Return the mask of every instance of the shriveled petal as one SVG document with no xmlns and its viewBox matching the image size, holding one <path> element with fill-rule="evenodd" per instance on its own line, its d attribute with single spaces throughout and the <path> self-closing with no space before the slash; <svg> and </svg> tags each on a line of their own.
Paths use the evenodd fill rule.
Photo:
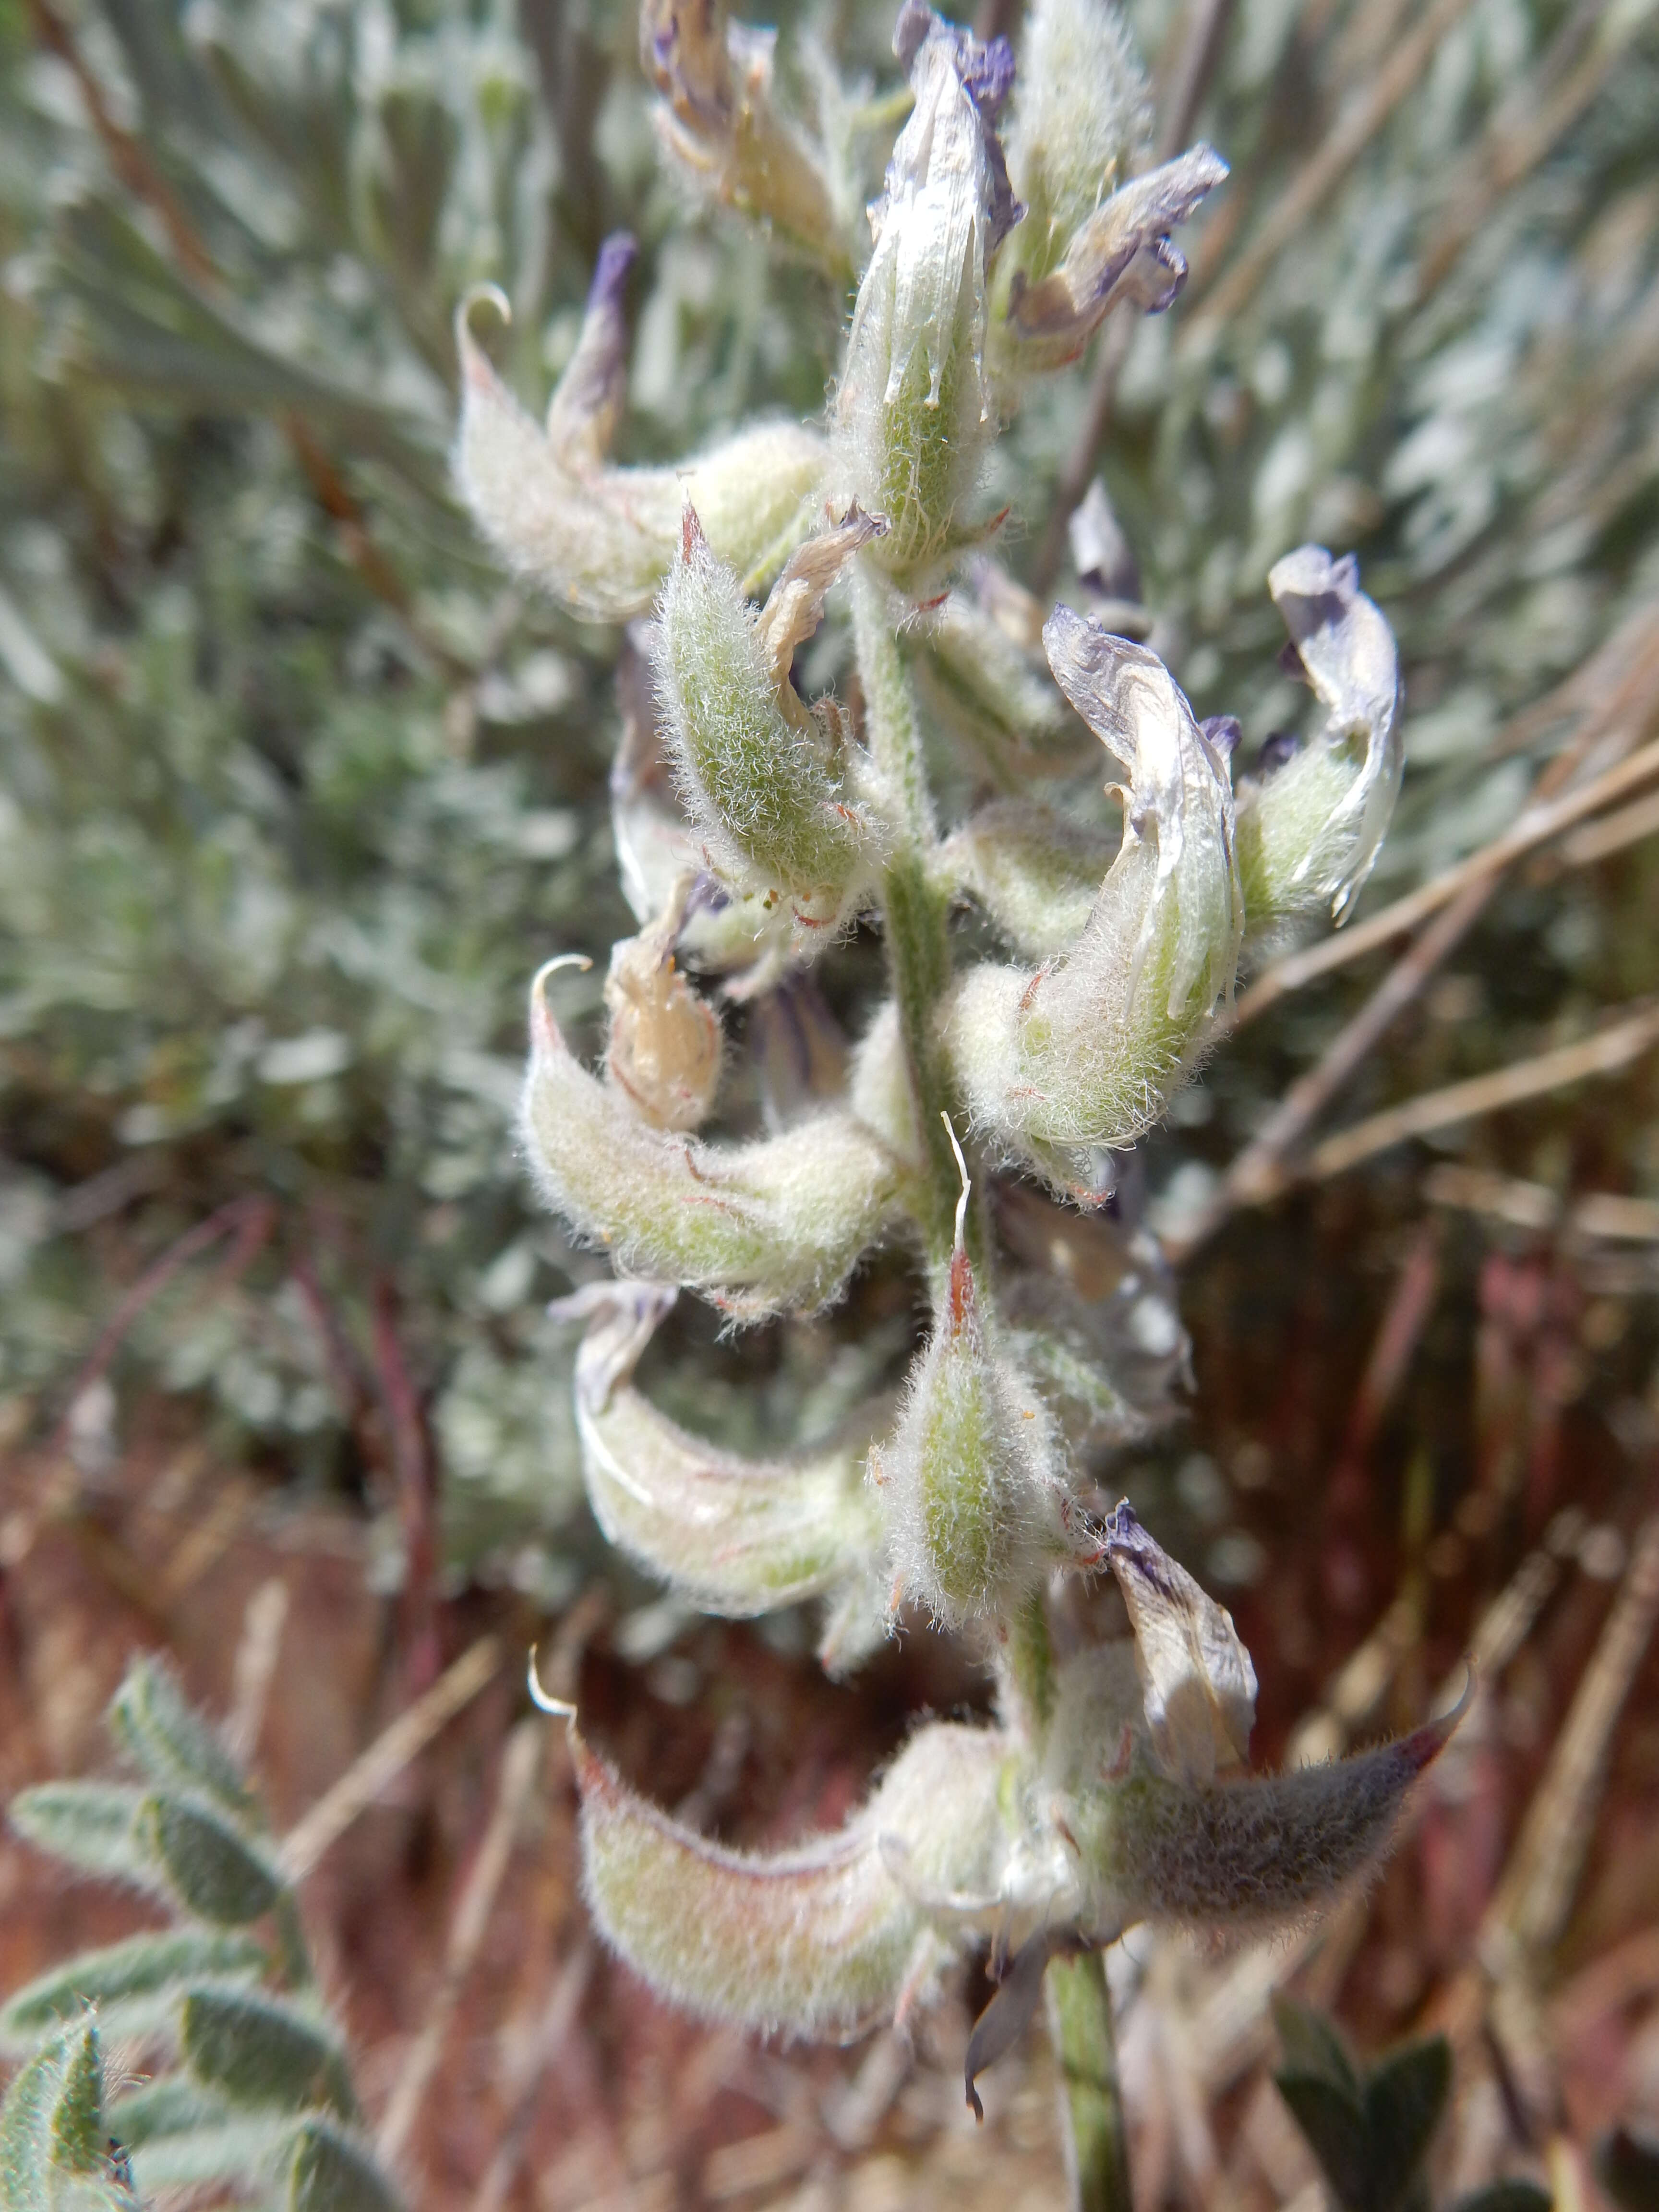
<svg viewBox="0 0 1659 2212">
<path fill-rule="evenodd" d="M 636 1364 L 677 1293 L 659 1285 L 624 1280 L 590 1285 L 552 1310 L 563 1317 L 588 1321 L 575 1371 L 575 1403 L 588 1496 L 606 1537 L 707 1611 L 733 1618 L 761 1614 L 803 1600 L 868 1584 L 881 1547 L 879 1514 L 862 1477 L 866 1436 L 812 1454 L 768 1461 L 745 1459 L 690 1434 L 661 1414 L 632 1383 Z"/>
<path fill-rule="evenodd" d="M 659 1994 L 708 2018 L 808 2036 L 851 2036 L 891 2014 L 908 1976 L 951 1947 L 926 1901 L 929 1892 L 996 1894 L 1007 1849 L 998 1806 L 998 1783 L 1010 1747 L 997 1731 L 933 1723 L 914 1736 L 866 1804 L 840 1832 L 774 1856 L 728 1850 L 681 1826 L 635 1795 L 572 1731 L 582 1802 L 584 1878 L 588 1903 L 605 1936 Z"/>
<path fill-rule="evenodd" d="M 673 949 L 695 878 L 687 872 L 673 884 L 661 914 L 642 932 L 614 945 L 604 994 L 611 1021 L 606 1056 L 608 1074 L 655 1127 L 684 1132 L 696 1127 L 712 1109 L 720 1078 L 722 1040 L 718 1017 L 676 967 Z"/>
<path fill-rule="evenodd" d="M 787 712 L 791 701 L 799 713 L 804 712 L 791 681 L 792 659 L 799 646 L 814 635 L 822 622 L 826 598 L 849 559 L 872 539 L 886 534 L 885 518 L 865 514 L 854 503 L 841 520 L 818 531 L 794 550 L 770 592 L 756 625 L 776 694 Z"/>
<path fill-rule="evenodd" d="M 1077 358 L 1110 307 L 1124 301 L 1145 313 L 1162 313 L 1172 304 L 1185 283 L 1188 264 L 1169 235 L 1228 174 L 1227 165 L 1210 146 L 1201 144 L 1120 187 L 1077 229 L 1060 266 L 1033 285 L 1018 270 L 1009 290 L 1008 325 L 1016 341 L 1009 365 L 1017 371 L 1056 368 Z"/>
<path fill-rule="evenodd" d="M 1221 1771 L 1246 1761 L 1258 1687 L 1255 1669 L 1229 1613 L 1156 1543 L 1125 1500 L 1106 1523 L 1107 1556 L 1130 1613 L 1149 1729 L 1157 1760 L 1169 1778 L 1193 1785 L 1208 1784 Z"/>
<path fill-rule="evenodd" d="M 544 977 L 538 976 L 532 995 L 532 1053 L 521 1121 L 531 1164 L 547 1199 L 580 1232 L 605 1242 L 623 1272 L 696 1287 L 744 1319 L 781 1310 L 816 1310 L 836 1297 L 862 1252 L 900 1218 L 902 1170 L 884 1146 L 850 1113 L 833 1109 L 809 1117 L 779 1136 L 745 1145 L 715 1146 L 652 1127 L 620 1092 L 594 1079 L 570 1054 L 547 1005 Z"/>
<path fill-rule="evenodd" d="M 839 275 L 844 273 L 848 258 L 823 153 L 778 112 L 774 96 L 775 33 L 731 21 L 720 0 L 644 0 L 640 16 L 640 52 L 643 70 L 662 98 L 653 116 L 663 151 L 683 173 L 720 204 L 760 222 Z"/>
<path fill-rule="evenodd" d="M 1347 913 L 1370 871 L 1397 799 L 1403 769 L 1397 650 L 1388 623 L 1358 586 L 1358 568 L 1352 555 L 1336 560 L 1322 547 L 1306 545 L 1281 559 L 1269 573 L 1269 588 L 1284 617 L 1299 661 L 1328 717 L 1319 737 L 1261 781 L 1241 791 L 1239 820 L 1241 854 L 1253 927 L 1328 904 L 1339 921 Z"/>
</svg>

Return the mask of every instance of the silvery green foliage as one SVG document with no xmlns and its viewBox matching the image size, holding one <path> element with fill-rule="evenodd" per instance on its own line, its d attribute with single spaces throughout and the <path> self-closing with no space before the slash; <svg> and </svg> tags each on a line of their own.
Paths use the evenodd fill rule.
<svg viewBox="0 0 1659 2212">
<path fill-rule="evenodd" d="M 641 936 L 618 946 L 604 1069 L 586 1067 L 554 1017 L 562 956 L 534 981 L 524 1143 L 542 1190 L 570 1225 L 607 1249 L 621 1279 L 586 1285 L 560 1312 L 585 1324 L 575 1392 L 589 1498 L 608 1535 L 697 1607 L 735 1614 L 823 1600 L 826 1664 L 850 1665 L 884 1626 L 931 1620 L 971 1636 L 1000 1684 L 994 1727 L 923 1726 L 842 1831 L 777 1856 L 726 1851 L 649 1806 L 578 1735 L 585 1884 L 599 1925 L 654 1987 L 706 2015 L 806 2034 L 848 2034 L 924 1998 L 963 1943 L 990 1938 L 1014 1964 L 969 2052 L 969 2081 L 1029 2016 L 1051 1958 L 1104 1945 L 1140 1919 L 1222 1933 L 1283 1924 L 1316 1908 L 1376 1862 L 1408 1784 L 1443 1741 L 1449 1722 L 1334 1766 L 1273 1777 L 1245 1771 L 1256 1678 L 1229 1616 L 1121 1506 L 1104 1522 L 1092 1511 L 1081 1438 L 1136 1433 L 1119 1380 L 1132 1310 L 1153 1309 L 1142 1343 L 1178 1348 L 1179 1322 L 1159 1323 L 1157 1251 L 1121 1255 L 1121 1304 L 1095 1299 L 1095 1334 L 1031 1282 L 1062 1215 L 1027 1191 L 987 1206 L 973 1182 L 1011 1166 L 1097 1205 L 1110 1152 L 1147 1128 L 1233 982 L 1244 933 L 1338 896 L 1368 866 L 1397 783 L 1392 641 L 1347 563 L 1309 546 L 1275 571 L 1274 586 L 1331 720 L 1316 747 L 1328 803 L 1261 817 L 1253 910 L 1241 871 L 1228 723 L 1200 723 L 1158 655 L 1063 605 L 1042 613 L 981 552 L 980 475 L 999 417 L 987 359 L 1027 376 L 1060 361 L 1110 306 L 1167 307 L 1182 271 L 1167 234 L 1225 172 L 1204 149 L 1143 179 L 1117 174 L 1137 105 L 1123 76 L 1110 129 L 1085 121 L 1056 160 L 1101 159 L 1094 199 L 1050 179 L 1037 258 L 998 275 L 1021 229 L 998 131 L 1013 58 L 907 0 L 893 43 L 915 101 L 894 148 L 845 344 L 824 509 L 771 581 L 720 552 L 693 480 L 649 627 L 633 648 L 613 820 Z M 682 1286 L 738 1322 L 822 1308 L 878 1243 L 914 1257 L 927 1281 L 930 1319 L 897 1404 L 877 1401 L 824 1449 L 763 1460 L 720 1449 L 653 1408 L 635 1370 Z M 725 975 L 758 1024 L 864 918 L 883 931 L 891 993 L 836 1073 L 755 1133 L 702 1124 L 713 1091 L 672 1115 L 672 1070 L 703 1065 L 695 975 Z M 1044 1607 L 1052 1577 L 1111 1569 L 1125 1591 L 1133 1640 L 1054 1664 Z M 856 685 L 805 702 L 796 665 L 842 575 L 851 584 Z M 605 529 L 584 544 L 573 511 L 554 550 L 517 546 L 524 572 L 578 609 L 605 590 Z M 1090 730 L 1119 766 L 1104 800 L 1069 821 L 1043 780 Z M 968 903 L 1032 966 L 957 957 L 949 918 Z M 507 534 L 517 487 L 480 488 L 464 418 L 459 467 L 487 535 Z M 1030 783 L 1026 794 L 976 805 L 975 757 Z M 920 733 L 921 672 L 945 767 L 937 790 Z M 1065 67 L 1070 33 L 1036 40 L 1036 68 Z M 1121 56 L 1123 28 L 1102 6 L 1096 44 Z"/>
<path fill-rule="evenodd" d="M 133 1784 L 58 1783 L 27 1790 L 13 1800 L 9 1816 L 19 1833 L 77 1873 L 134 1886 L 167 1906 L 174 1923 L 65 1960 L 9 1997 L 0 2012 L 0 2044 L 23 2057 L 0 2115 L 0 2200 L 9 2207 L 134 2208 L 161 2191 L 204 2186 L 236 2189 L 239 2201 L 282 2212 L 394 2212 L 399 2199 L 365 2139 L 340 2032 L 312 1982 L 297 1907 L 246 1778 L 210 1723 L 185 1704 L 171 1675 L 156 1662 L 133 1664 L 107 1716 L 112 1738 L 139 1777 Z"/>
</svg>

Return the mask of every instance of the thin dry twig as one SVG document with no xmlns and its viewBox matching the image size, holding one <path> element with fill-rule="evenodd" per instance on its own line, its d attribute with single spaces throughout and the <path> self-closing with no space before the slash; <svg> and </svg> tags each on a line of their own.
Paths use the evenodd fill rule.
<svg viewBox="0 0 1659 2212">
<path fill-rule="evenodd" d="M 490 1816 L 473 1859 L 460 1882 L 449 1928 L 441 1980 L 421 2028 L 407 2054 L 378 2131 L 377 2149 L 383 2160 L 394 2164 L 404 2152 L 438 2062 L 465 1982 L 475 1964 L 539 1773 L 546 1731 L 539 1719 L 521 1721 L 509 1735 L 502 1754 L 495 1797 Z"/>
<path fill-rule="evenodd" d="M 289 1832 L 281 1847 L 281 1863 L 286 1877 L 295 1884 L 305 1879 L 331 1847 L 452 1718 L 484 1687 L 501 1668 L 505 1653 L 498 1638 L 487 1634 L 473 1644 L 427 1691 L 390 1724 Z"/>
<path fill-rule="evenodd" d="M 1328 1180 L 1412 1137 L 1427 1134 L 1549 1093 L 1588 1078 L 1620 1073 L 1659 1043 L 1659 1008 L 1647 1007 L 1578 1042 L 1415 1098 L 1370 1117 L 1317 1146 L 1299 1170 L 1283 1170 L 1279 1181 L 1261 1194 L 1270 1197 L 1297 1180 Z"/>
<path fill-rule="evenodd" d="M 507 2115 L 501 2129 L 498 2147 L 472 2200 L 469 2212 L 500 2212 L 507 2203 L 526 2151 L 543 2074 L 557 2056 L 576 2020 L 599 1954 L 592 1936 L 582 1933 L 554 1983 L 546 2006 L 513 2072 Z"/>
<path fill-rule="evenodd" d="M 1286 186 L 1246 246 L 1191 319 L 1182 340 L 1188 346 L 1203 343 L 1248 304 L 1274 262 L 1343 181 L 1403 99 L 1418 83 L 1434 52 L 1471 4 L 1471 0 L 1434 0 L 1364 86 L 1345 104 L 1323 142 Z"/>
<path fill-rule="evenodd" d="M 1654 740 L 1577 790 L 1526 809 L 1501 836 L 1364 922 L 1275 962 L 1241 998 L 1224 1033 L 1231 1034 L 1255 1018 L 1280 999 L 1418 927 L 1468 890 L 1492 878 L 1516 860 L 1659 774 L 1659 740 Z M 1608 726 L 1598 718 L 1597 730 Z"/>
<path fill-rule="evenodd" d="M 252 1593 L 245 1609 L 243 1628 L 234 1662 L 232 1706 L 225 1733 L 228 1746 L 240 1763 L 249 1764 L 256 1751 L 276 1671 L 290 1601 L 288 1583 L 280 1575 L 264 1580 Z"/>
<path fill-rule="evenodd" d="M 1605 1779 L 1610 1741 L 1659 1619 L 1659 1514 L 1654 1514 L 1638 1530 L 1620 1592 L 1575 1694 L 1547 1767 L 1486 1917 L 1479 1953 L 1490 1972 L 1507 1972 L 1516 1952 L 1527 1959 L 1540 1956 L 1558 1941 L 1571 1909 Z"/>
</svg>

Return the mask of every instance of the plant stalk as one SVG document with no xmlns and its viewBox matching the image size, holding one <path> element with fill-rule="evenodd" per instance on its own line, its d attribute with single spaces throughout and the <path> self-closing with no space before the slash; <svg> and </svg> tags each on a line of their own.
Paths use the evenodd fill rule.
<svg viewBox="0 0 1659 2212">
<path fill-rule="evenodd" d="M 1060 2069 L 1063 2126 L 1073 2203 L 1079 2212 L 1133 2212 L 1125 2120 L 1117 2074 L 1110 1997 L 1102 1953 L 1093 1950 L 1074 1959 L 1052 1960 L 1046 1974 L 1046 1995 L 1051 2035 Z"/>
<path fill-rule="evenodd" d="M 941 1117 L 951 1103 L 934 1035 L 934 1021 L 950 981 L 947 901 L 931 879 L 929 860 L 936 836 L 912 685 L 891 622 L 887 587 L 877 573 L 860 562 L 852 577 L 855 641 L 871 751 L 894 800 L 896 836 L 881 891 L 889 964 L 905 1056 L 928 1170 L 921 1222 L 929 1263 L 937 1272 L 949 1266 L 959 1182 L 957 1166 Z"/>
</svg>

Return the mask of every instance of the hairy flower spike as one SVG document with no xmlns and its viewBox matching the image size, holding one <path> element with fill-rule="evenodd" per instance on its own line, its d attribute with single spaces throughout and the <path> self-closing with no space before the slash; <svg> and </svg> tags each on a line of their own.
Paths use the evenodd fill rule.
<svg viewBox="0 0 1659 2212">
<path fill-rule="evenodd" d="M 1233 801 L 1227 759 L 1195 721 L 1186 699 L 1157 656 L 1060 606 L 1044 629 L 1051 664 L 1062 689 L 1104 744 L 1129 767 L 1122 842 L 1078 941 L 1063 961 L 1031 971 L 985 965 L 969 971 L 945 1007 L 943 1039 L 976 1128 L 1066 1188 L 1095 1188 L 1090 1149 L 1125 1145 L 1151 1124 L 1199 1026 L 1233 981 L 1244 915 L 1234 846 Z"/>
<path fill-rule="evenodd" d="M 614 467 L 605 459 L 622 403 L 626 358 L 621 297 L 635 250 L 632 240 L 617 236 L 601 251 L 576 351 L 553 397 L 544 432 L 507 391 L 472 334 L 471 315 L 486 298 L 507 319 L 506 297 L 492 287 L 468 295 L 456 313 L 456 340 L 462 373 L 463 401 L 454 464 L 459 485 L 478 526 L 503 561 L 581 617 L 622 622 L 647 608 L 674 555 L 684 498 L 694 496 L 713 546 L 744 575 L 781 565 L 801 529 L 826 465 L 823 447 L 815 433 L 787 423 L 764 425 L 743 434 L 682 469 Z"/>
<path fill-rule="evenodd" d="M 856 804 L 858 759 L 833 708 L 816 716 L 803 706 L 788 678 L 793 646 L 817 627 L 827 587 L 849 553 L 880 532 L 871 518 L 857 515 L 799 550 L 758 619 L 747 605 L 737 576 L 716 557 L 690 503 L 684 510 L 681 548 L 659 600 L 653 647 L 659 696 L 688 806 L 708 840 L 709 856 L 723 879 L 740 892 L 775 889 L 788 896 L 803 931 L 827 931 L 842 920 L 863 888 L 876 835 L 869 814 Z"/>
<path fill-rule="evenodd" d="M 1326 725 L 1316 738 L 1265 776 L 1242 786 L 1237 809 L 1240 860 L 1253 930 L 1328 905 L 1339 921 L 1347 914 L 1370 872 L 1391 817 L 1403 771 L 1397 653 L 1389 625 L 1374 604 L 1358 590 L 1358 567 L 1352 555 L 1335 560 L 1322 547 L 1308 545 L 1284 556 L 1269 573 L 1268 587 L 1285 621 L 1300 666 L 1326 712 Z"/>
<path fill-rule="evenodd" d="M 575 1403 L 587 1492 L 605 1537 L 708 1612 L 728 1617 L 752 1617 L 816 1597 L 827 1597 L 830 1627 L 821 1655 L 835 1672 L 854 1664 L 884 1632 L 877 1592 L 881 1535 L 876 1505 L 863 1482 L 865 1436 L 795 1457 L 774 1461 L 746 1460 L 689 1433 L 659 1413 L 632 1382 L 635 1366 L 678 1293 L 660 1285 L 623 1280 L 589 1285 L 551 1309 L 556 1317 L 587 1322 L 576 1366 Z"/>
<path fill-rule="evenodd" d="M 663 151 L 675 166 L 718 202 L 747 216 L 768 222 L 781 238 L 841 276 L 847 272 L 848 258 L 822 154 L 778 114 L 774 103 L 773 61 L 776 34 L 732 21 L 720 0 L 643 0 L 640 19 L 640 52 L 644 71 L 662 98 L 653 116 Z"/>
<path fill-rule="evenodd" d="M 983 46 L 915 0 L 906 0 L 895 36 L 894 51 L 908 70 L 916 104 L 895 146 L 883 198 L 870 210 L 876 245 L 854 310 L 838 409 L 839 474 L 853 498 L 890 520 L 890 532 L 872 554 L 898 582 L 912 585 L 969 537 L 962 512 L 978 484 L 993 408 L 983 372 L 988 260 L 1018 216 L 994 125 L 1012 80 L 1012 54 L 1004 39 Z"/>
<path fill-rule="evenodd" d="M 884 1496 L 896 1576 L 895 1597 L 917 1596 L 939 1620 L 957 1626 L 974 1618 L 1011 1613 L 1049 1565 L 1069 1553 L 1060 1510 L 1063 1493 L 1058 1443 L 1046 1404 L 1004 1347 L 964 1245 L 963 1229 L 969 1185 L 964 1166 L 955 1244 L 931 1340 L 916 1363 L 896 1433 L 871 1456 L 872 1479 Z"/>
</svg>

